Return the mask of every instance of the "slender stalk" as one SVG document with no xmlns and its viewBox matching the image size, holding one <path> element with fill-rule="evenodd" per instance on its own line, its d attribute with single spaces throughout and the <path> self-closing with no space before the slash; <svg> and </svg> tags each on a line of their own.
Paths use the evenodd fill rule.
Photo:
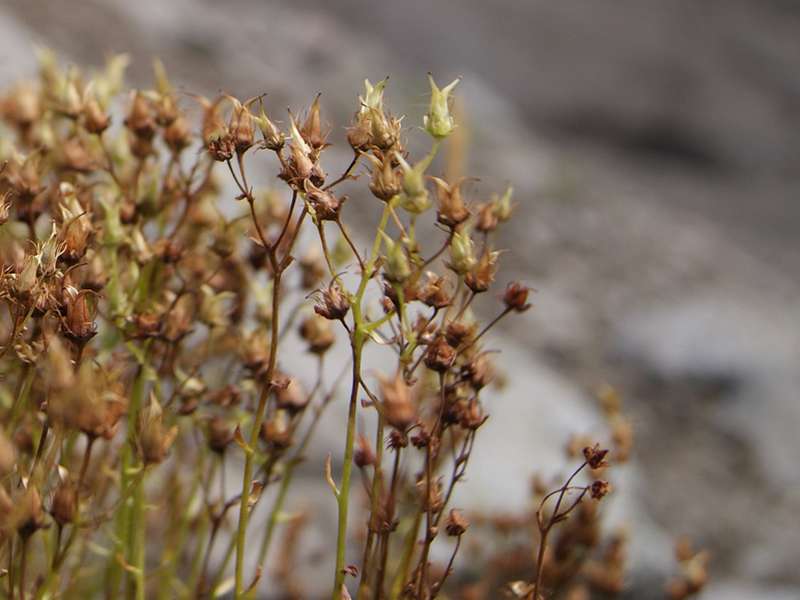
<svg viewBox="0 0 800 600">
<path fill-rule="evenodd" d="M 347 426 L 341 485 L 337 498 L 339 512 L 338 515 L 336 557 L 336 569 L 332 596 L 333 600 L 340 600 L 342 595 L 341 590 L 345 575 L 344 571 L 346 547 L 347 525 L 349 506 L 349 493 L 353 464 L 354 442 L 356 423 L 356 414 L 363 345 L 365 340 L 363 330 L 357 327 L 354 333 L 352 345 L 353 355 L 353 372 L 349 405 Z"/>
<path fill-rule="evenodd" d="M 241 598 L 244 591 L 244 564 L 246 544 L 246 532 L 249 515 L 249 504 L 250 490 L 252 483 L 255 454 L 253 450 L 257 444 L 259 434 L 264 417 L 268 398 L 272 390 L 272 380 L 274 376 L 277 358 L 277 348 L 279 337 L 279 321 L 281 272 L 273 253 L 270 253 L 274 275 L 273 285 L 271 333 L 269 361 L 264 383 L 259 399 L 249 439 L 250 448 L 246 453 L 242 484 L 242 489 L 236 540 L 235 593 L 235 600 Z"/>
</svg>

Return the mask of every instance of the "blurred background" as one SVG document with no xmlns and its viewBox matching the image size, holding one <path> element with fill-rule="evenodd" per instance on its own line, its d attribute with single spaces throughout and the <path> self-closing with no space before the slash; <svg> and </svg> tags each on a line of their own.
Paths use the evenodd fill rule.
<svg viewBox="0 0 800 600">
<path fill-rule="evenodd" d="M 469 191 L 476 201 L 513 183 L 519 211 L 501 245 L 507 250 L 500 284 L 517 277 L 537 289 L 535 309 L 497 329 L 494 336 L 512 383 L 489 407 L 492 417 L 482 435 L 460 504 L 512 511 L 524 507 L 532 473 L 555 474 L 564 468 L 563 448 L 570 434 L 603 431 L 594 391 L 605 382 L 619 390 L 636 428 L 636 451 L 617 486 L 611 518 L 632 527 L 631 599 L 659 598 L 649 582 L 673 570 L 672 539 L 686 533 L 712 552 L 712 583 L 704 597 L 713 600 L 787 600 L 800 598 L 800 450 L 796 443 L 800 422 L 800 5 L 790 0 L 566 0 L 362 1 L 165 0 L 5 0 L 0 7 L 0 84 L 35 73 L 34 45 L 49 45 L 66 61 L 99 66 L 110 52 L 130 53 L 132 84 L 150 85 L 152 58 L 161 57 L 175 83 L 188 92 L 212 94 L 223 90 L 244 98 L 265 92 L 270 110 L 304 109 L 320 90 L 329 122 L 347 123 L 365 79 L 389 77 L 388 106 L 418 124 L 426 107 L 428 70 L 442 83 L 462 75 L 458 90 L 461 131 L 469 139 L 464 171 L 481 178 Z M 331 140 L 344 147 L 343 131 L 336 128 Z"/>
</svg>

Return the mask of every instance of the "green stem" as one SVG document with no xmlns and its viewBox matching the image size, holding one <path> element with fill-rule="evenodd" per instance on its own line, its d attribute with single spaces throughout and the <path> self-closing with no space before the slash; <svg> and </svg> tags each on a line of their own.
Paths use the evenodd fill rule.
<svg viewBox="0 0 800 600">
<path fill-rule="evenodd" d="M 349 406 L 341 485 L 337 496 L 338 512 L 336 563 L 334 586 L 332 596 L 333 600 L 340 600 L 342 596 L 341 590 L 344 580 L 348 512 L 349 508 L 349 493 L 353 464 L 354 442 L 356 423 L 356 414 L 361 367 L 362 352 L 365 339 L 363 330 L 359 322 L 353 335 L 353 373 Z"/>
<path fill-rule="evenodd" d="M 242 596 L 244 591 L 244 564 L 246 545 L 246 532 L 249 515 L 249 499 L 253 476 L 255 449 L 264 417 L 268 398 L 272 389 L 272 382 L 276 364 L 279 335 L 279 322 L 281 271 L 274 254 L 271 257 L 273 265 L 274 277 L 272 301 L 272 316 L 269 363 L 252 427 L 249 442 L 250 447 L 246 453 L 241 495 L 239 517 L 236 539 L 235 600 L 239 600 Z"/>
</svg>

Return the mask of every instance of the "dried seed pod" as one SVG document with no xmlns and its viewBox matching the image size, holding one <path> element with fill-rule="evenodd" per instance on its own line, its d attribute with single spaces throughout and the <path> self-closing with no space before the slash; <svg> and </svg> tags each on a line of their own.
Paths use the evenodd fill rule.
<svg viewBox="0 0 800 600">
<path fill-rule="evenodd" d="M 357 439 L 353 457 L 353 462 L 358 468 L 362 468 L 376 464 L 376 457 L 369 440 L 365 435 L 359 435 Z"/>
<path fill-rule="evenodd" d="M 53 497 L 50 512 L 56 522 L 62 526 L 74 522 L 78 514 L 78 488 L 71 479 L 67 478 L 59 484 Z"/>
<path fill-rule="evenodd" d="M 29 487 L 22 492 L 21 496 L 15 499 L 12 511 L 12 523 L 18 534 L 23 538 L 27 538 L 37 531 L 45 526 L 45 516 L 40 495 L 37 489 L 33 485 L 29 485 Z"/>
<path fill-rule="evenodd" d="M 149 404 L 141 410 L 139 417 L 138 440 L 142 458 L 146 464 L 157 464 L 163 462 L 177 434 L 177 427 L 165 428 L 163 421 L 163 410 L 155 395 L 151 393 Z"/>
<path fill-rule="evenodd" d="M 228 445 L 233 441 L 234 435 L 234 429 L 228 425 L 224 419 L 218 416 L 214 416 L 209 420 L 206 431 L 208 446 L 214 452 L 220 454 L 224 453 Z"/>
<path fill-rule="evenodd" d="M 372 155 L 368 155 L 373 165 L 371 173 L 371 179 L 369 185 L 369 189 L 375 197 L 385 202 L 387 202 L 399 194 L 402 190 L 400 173 L 396 168 L 391 155 L 386 153 L 381 160 Z"/>
<path fill-rule="evenodd" d="M 342 291 L 341 287 L 333 281 L 327 288 L 321 291 L 317 302 L 314 307 L 314 311 L 319 315 L 330 320 L 342 320 L 348 312 L 350 307 L 350 302 L 348 298 Z"/>
<path fill-rule="evenodd" d="M 508 284 L 503 296 L 503 302 L 509 310 L 513 310 L 517 312 L 523 312 L 529 309 L 531 305 L 527 302 L 530 289 L 519 282 L 515 281 Z"/>
<path fill-rule="evenodd" d="M 327 319 L 316 314 L 312 314 L 305 318 L 301 324 L 299 332 L 301 337 L 307 342 L 309 351 L 315 354 L 324 354 L 335 342 L 336 337 L 330 323 Z"/>
<path fill-rule="evenodd" d="M 583 450 L 584 457 L 588 465 L 593 469 L 599 469 L 608 465 L 606 460 L 609 450 L 600 448 L 599 444 L 595 444 L 594 446 L 586 446 Z"/>
<path fill-rule="evenodd" d="M 491 251 L 487 249 L 482 255 L 474 269 L 469 272 L 465 275 L 465 283 L 475 294 L 487 291 L 493 282 L 497 268 L 497 260 L 499 256 L 499 252 L 495 251 Z"/>
<path fill-rule="evenodd" d="M 446 284 L 445 279 L 430 272 L 426 272 L 426 283 L 420 287 L 417 294 L 417 298 L 428 306 L 437 309 L 443 309 L 450 305 L 451 298 L 446 289 Z"/>
<path fill-rule="evenodd" d="M 321 189 L 312 183 L 311 179 L 305 179 L 303 184 L 306 197 L 306 201 L 310 212 L 320 221 L 336 221 L 342 206 L 346 198 L 345 196 L 338 198 L 330 191 Z"/>
<path fill-rule="evenodd" d="M 138 91 L 134 93 L 128 114 L 124 121 L 125 126 L 138 138 L 148 141 L 152 139 L 156 131 L 156 125 L 155 116 L 152 103 L 143 93 Z"/>
<path fill-rule="evenodd" d="M 458 537 L 464 534 L 469 525 L 468 521 L 460 510 L 452 509 L 449 512 L 445 527 L 445 530 L 448 536 Z"/>
<path fill-rule="evenodd" d="M 280 410 L 262 424 L 260 435 L 270 449 L 281 451 L 290 447 L 292 443 L 292 434 L 288 417 L 285 411 Z"/>
<path fill-rule="evenodd" d="M 452 185 L 437 177 L 431 177 L 437 187 L 438 210 L 437 211 L 437 221 L 449 228 L 454 229 L 469 218 L 470 212 L 466 207 L 461 196 L 460 187 L 464 181 L 463 179 Z"/>
<path fill-rule="evenodd" d="M 90 292 L 87 290 L 82 290 L 73 297 L 65 300 L 66 308 L 66 317 L 64 321 L 64 336 L 80 346 L 85 345 L 90 339 L 96 335 L 97 331 L 94 321 L 95 308 L 88 302 L 87 297 Z"/>
<path fill-rule="evenodd" d="M 401 431 L 405 430 L 416 421 L 416 408 L 412 399 L 411 391 L 399 373 L 392 379 L 380 377 L 380 384 L 383 412 L 387 422 L 393 427 Z"/>
<path fill-rule="evenodd" d="M 590 496 L 594 499 L 598 500 L 601 499 L 608 494 L 611 490 L 611 486 L 607 481 L 601 480 L 595 480 L 590 486 Z"/>
<path fill-rule="evenodd" d="M 276 400 L 276 405 L 279 409 L 286 410 L 289 415 L 293 415 L 303 411 L 307 406 L 309 402 L 309 397 L 298 380 L 292 376 L 285 385 L 276 386 L 275 398 Z"/>
<path fill-rule="evenodd" d="M 323 132 L 321 123 L 320 106 L 320 95 L 318 94 L 313 102 L 306 119 L 300 130 L 302 136 L 312 149 L 319 151 L 326 145 L 327 132 Z"/>
<path fill-rule="evenodd" d="M 227 95 L 228 100 L 233 104 L 233 108 L 228 127 L 235 151 L 239 154 L 243 154 L 254 144 L 255 138 L 255 125 L 253 117 L 248 107 L 237 99 Z"/>
<path fill-rule="evenodd" d="M 449 344 L 444 336 L 439 336 L 428 347 L 425 354 L 424 361 L 425 365 L 430 369 L 440 373 L 446 372 L 452 365 L 456 357 L 456 350 Z"/>
</svg>

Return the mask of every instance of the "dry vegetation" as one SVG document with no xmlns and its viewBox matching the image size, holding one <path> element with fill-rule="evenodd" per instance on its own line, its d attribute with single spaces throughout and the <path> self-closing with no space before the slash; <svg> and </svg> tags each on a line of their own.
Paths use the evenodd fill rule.
<svg viewBox="0 0 800 600">
<path fill-rule="evenodd" d="M 320 469 L 338 511 L 337 534 L 327 545 L 336 567 L 329 580 L 332 598 L 493 598 L 502 592 L 517 598 L 576 598 L 616 594 L 625 587 L 625 532 L 603 533 L 599 502 L 611 489 L 603 475 L 608 459 L 622 463 L 631 449 L 631 430 L 612 391 L 602 395 L 611 433 L 609 451 L 590 440 L 574 440 L 568 451 L 578 464 L 563 484 L 532 486 L 532 511 L 521 515 L 469 515 L 451 506 L 451 495 L 467 470 L 476 436 L 488 417 L 481 395 L 492 391 L 495 355 L 483 346 L 485 335 L 498 321 L 529 309 L 529 288 L 515 281 L 501 289 L 494 318 L 482 324 L 470 308 L 475 297 L 492 289 L 500 253 L 495 247 L 495 232 L 514 212 L 510 189 L 480 204 L 465 202 L 460 181 L 430 174 L 440 147 L 456 126 L 449 107 L 455 81 L 440 89 L 431 77 L 431 98 L 422 133 L 410 130 L 383 105 L 385 81 L 366 86 L 346 135 L 353 159 L 340 176 L 329 176 L 322 165 L 331 130 L 321 117 L 319 96 L 300 120 L 290 113 L 285 128 L 264 111 L 263 97 L 242 101 L 226 94 L 213 100 L 177 94 L 158 63 L 154 89 L 128 91 L 123 86 L 124 57 L 112 58 L 104 71 L 87 76 L 43 53 L 39 80 L 17 84 L 3 98 L 0 238 L 2 314 L 0 361 L 0 560 L 5 567 L 0 592 L 5 598 L 207 598 L 225 595 L 306 598 L 296 548 L 311 514 L 285 518 L 287 493 L 326 408 L 336 401 L 348 405 L 347 420 L 341 424 L 341 459 Z M 344 188 L 364 187 L 358 210 L 381 214 L 368 250 L 361 249 L 347 227 Z M 682 545 L 678 555 L 686 568 L 667 591 L 676 600 L 698 592 L 704 582 L 706 557 Z M 350 359 L 332 375 L 324 362 L 334 344 L 347 345 Z M 413 158 L 405 148 L 406 134 L 428 135 L 429 153 Z M 250 186 L 253 172 L 276 174 L 281 185 L 265 191 Z M 372 352 L 389 356 L 393 367 L 382 373 L 365 367 Z M 282 353 L 287 335 L 302 338 L 308 354 Z M 468 573 L 458 573 L 459 553 L 473 534 Z M 432 560 L 435 547 L 446 548 L 447 563 Z M 374 431 L 360 435 L 358 423 L 370 423 Z M 259 510 L 263 527 L 248 526 Z"/>
</svg>

